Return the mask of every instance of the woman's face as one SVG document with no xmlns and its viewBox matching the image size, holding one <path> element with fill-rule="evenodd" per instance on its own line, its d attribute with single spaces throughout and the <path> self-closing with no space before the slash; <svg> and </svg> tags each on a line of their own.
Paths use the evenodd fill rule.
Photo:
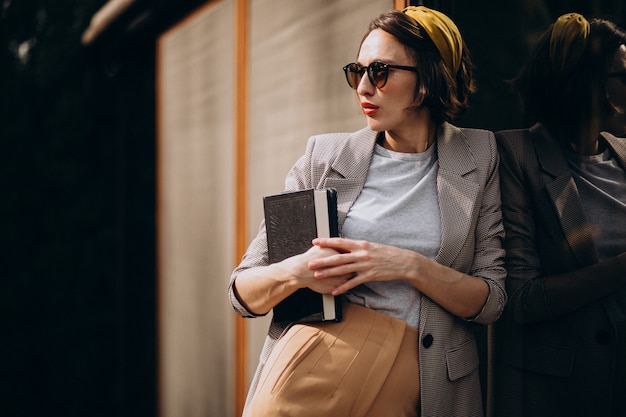
<svg viewBox="0 0 626 417">
<path fill-rule="evenodd" d="M 411 71 L 399 69 L 389 69 L 388 79 L 385 85 L 380 89 L 373 85 L 366 74 L 362 78 L 356 90 L 360 100 L 362 110 L 366 117 L 369 128 L 375 131 L 397 131 L 415 126 L 416 110 L 407 110 L 408 106 L 416 105 L 414 95 L 417 79 L 417 73 Z M 357 62 L 364 67 L 375 61 L 379 61 L 387 64 L 407 66 L 414 66 L 414 63 L 407 53 L 404 46 L 392 35 L 380 29 L 375 29 L 365 38 L 361 46 Z"/>
<path fill-rule="evenodd" d="M 609 68 L 609 76 L 607 82 L 607 91 L 609 98 L 614 105 L 621 109 L 622 113 L 611 116 L 605 123 L 604 129 L 612 133 L 617 136 L 626 136 L 626 45 L 622 44 L 615 53 L 612 63 Z"/>
</svg>

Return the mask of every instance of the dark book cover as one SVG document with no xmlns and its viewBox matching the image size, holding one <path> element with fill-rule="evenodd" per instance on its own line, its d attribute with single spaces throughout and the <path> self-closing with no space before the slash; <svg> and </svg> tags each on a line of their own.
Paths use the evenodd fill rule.
<svg viewBox="0 0 626 417">
<path fill-rule="evenodd" d="M 265 221 L 269 259 L 270 263 L 275 263 L 292 256 L 306 252 L 311 246 L 311 241 L 317 237 L 339 237 L 336 193 L 334 189 L 327 188 L 322 190 L 309 189 L 277 194 L 264 197 L 264 205 Z M 341 299 L 328 294 L 320 294 L 307 288 L 298 290 L 273 308 L 273 322 L 306 322 L 337 321 L 341 320 Z"/>
</svg>

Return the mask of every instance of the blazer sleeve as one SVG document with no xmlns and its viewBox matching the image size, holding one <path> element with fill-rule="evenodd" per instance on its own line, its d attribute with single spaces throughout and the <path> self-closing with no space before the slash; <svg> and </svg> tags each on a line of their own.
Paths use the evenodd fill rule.
<svg viewBox="0 0 626 417">
<path fill-rule="evenodd" d="M 537 250 L 537 238 L 532 187 L 531 181 L 539 181 L 540 170 L 529 137 L 522 131 L 496 132 L 496 138 L 500 154 L 500 170 L 502 197 L 502 210 L 506 236 L 504 243 L 506 256 L 508 305 L 515 321 L 519 323 L 526 323 L 546 320 L 552 317 L 546 298 L 541 260 Z"/>
<path fill-rule="evenodd" d="M 475 276 L 482 277 L 489 286 L 490 291 L 487 300 L 480 313 L 470 320 L 480 324 L 489 324 L 495 322 L 501 315 L 507 302 L 507 295 L 505 290 L 506 270 L 504 266 L 504 260 L 505 252 L 503 248 L 504 231 L 501 208 L 501 191 L 499 173 L 499 156 L 493 134 L 489 132 L 490 151 L 489 156 L 489 163 L 484 165 L 489 167 L 485 180 L 485 189 L 475 230 L 475 253 L 470 274 Z"/>
</svg>

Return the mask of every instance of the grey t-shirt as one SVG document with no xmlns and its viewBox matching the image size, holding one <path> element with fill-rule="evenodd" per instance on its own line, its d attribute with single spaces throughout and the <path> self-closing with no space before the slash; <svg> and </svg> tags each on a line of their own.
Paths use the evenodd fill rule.
<svg viewBox="0 0 626 417">
<path fill-rule="evenodd" d="M 584 156 L 568 152 L 567 157 L 569 167 L 580 194 L 583 207 L 588 222 L 591 226 L 593 238 L 597 251 L 598 260 L 600 261 L 614 257 L 626 250 L 626 173 L 608 149 L 598 155 Z M 604 299 L 604 303 L 615 320 L 624 320 L 624 309 L 626 305 L 626 288 L 623 287 Z"/>
<path fill-rule="evenodd" d="M 626 173 L 608 149 L 598 155 L 586 156 L 576 154 L 572 152 L 567 153 L 568 164 L 580 194 L 583 207 L 587 220 L 593 229 L 593 237 L 598 253 L 598 257 L 600 261 L 616 256 L 626 250 Z"/>
<path fill-rule="evenodd" d="M 437 177 L 438 165 L 436 151 L 436 146 L 430 146 L 425 152 L 415 154 L 394 152 L 376 145 L 364 187 L 361 193 L 348 213 L 342 229 L 343 236 L 354 239 L 360 239 L 394 246 L 415 251 L 431 259 L 435 258 L 439 250 L 441 241 L 441 225 L 437 191 Z M 347 297 L 350 301 L 406 321 L 411 327 L 418 328 L 419 322 L 420 292 L 406 281 L 398 279 L 390 282 L 372 282 L 359 286 L 348 293 Z"/>
</svg>

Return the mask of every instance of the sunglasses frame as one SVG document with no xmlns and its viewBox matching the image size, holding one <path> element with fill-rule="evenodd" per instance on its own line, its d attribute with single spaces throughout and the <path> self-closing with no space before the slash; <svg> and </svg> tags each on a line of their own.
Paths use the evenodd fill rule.
<svg viewBox="0 0 626 417">
<path fill-rule="evenodd" d="M 345 74 L 346 80 L 351 88 L 356 90 L 361 81 L 364 74 L 367 73 L 370 83 L 379 89 L 382 89 L 387 83 L 389 73 L 389 69 L 397 69 L 415 72 L 418 72 L 417 68 L 408 66 L 388 64 L 380 61 L 374 61 L 367 66 L 363 66 L 355 62 L 350 63 L 344 66 L 343 70 Z M 379 71 L 384 70 L 384 78 L 377 82 L 374 79 L 374 71 Z M 351 74 L 358 74 L 360 77 L 354 86 L 352 84 L 350 80 Z M 357 67 L 359 71 L 352 71 L 353 66 Z M 379 69 L 375 67 L 379 65 Z"/>
</svg>

